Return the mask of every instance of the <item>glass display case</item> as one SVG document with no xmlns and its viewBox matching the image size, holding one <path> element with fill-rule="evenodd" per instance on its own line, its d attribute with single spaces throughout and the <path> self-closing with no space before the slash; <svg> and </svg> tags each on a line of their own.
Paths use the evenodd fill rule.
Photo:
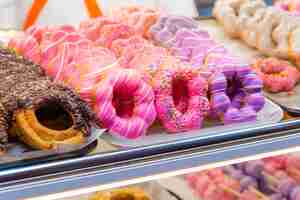
<svg viewBox="0 0 300 200">
<path fill-rule="evenodd" d="M 48 1 L 25 1 L 19 4 L 12 0 L 0 4 L 0 21 L 0 129 L 0 199 L 21 200 L 66 200 L 123 200 L 139 198 L 145 200 L 220 200 L 226 199 L 297 200 L 300 171 L 297 164 L 300 148 L 299 89 L 300 73 L 298 69 L 300 47 L 298 42 L 300 26 L 299 14 L 300 2 L 294 1 L 227 0 L 207 1 L 188 1 L 181 7 L 182 1 L 124 1 L 121 8 L 118 1 L 75 0 L 73 7 L 70 2 Z M 69 7 L 68 11 L 56 13 L 59 7 Z M 108 8 L 115 8 L 108 13 Z"/>
</svg>

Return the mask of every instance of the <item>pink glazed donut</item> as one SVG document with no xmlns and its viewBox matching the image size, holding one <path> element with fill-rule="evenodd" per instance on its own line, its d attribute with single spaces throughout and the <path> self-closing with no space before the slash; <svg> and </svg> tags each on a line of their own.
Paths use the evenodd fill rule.
<svg viewBox="0 0 300 200">
<path fill-rule="evenodd" d="M 156 109 L 158 116 L 158 118 L 163 126 L 169 133 L 173 133 L 192 130 L 201 128 L 205 116 L 209 110 L 209 103 L 207 97 L 208 83 L 200 75 L 198 71 L 194 70 L 189 66 L 176 65 L 165 68 L 154 77 L 154 85 Z"/>
<path fill-rule="evenodd" d="M 118 69 L 107 75 L 107 77 L 96 86 L 96 102 L 95 109 L 99 122 L 101 126 L 108 129 L 110 133 L 120 138 L 133 139 L 140 137 L 146 134 L 148 127 L 151 126 L 156 118 L 156 114 L 154 102 L 154 94 L 152 88 L 147 83 L 143 81 L 141 77 L 137 71 L 130 69 Z"/>
</svg>

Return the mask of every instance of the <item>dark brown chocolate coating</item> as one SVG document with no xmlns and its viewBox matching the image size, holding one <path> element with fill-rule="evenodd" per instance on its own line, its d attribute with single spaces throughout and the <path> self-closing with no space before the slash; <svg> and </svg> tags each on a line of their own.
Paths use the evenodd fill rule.
<svg viewBox="0 0 300 200">
<path fill-rule="evenodd" d="M 33 110 L 37 109 L 42 106 L 46 105 L 50 103 L 54 103 L 61 106 L 74 117 L 74 129 L 83 130 L 88 136 L 90 133 L 91 126 L 90 122 L 94 119 L 93 113 L 84 101 L 79 98 L 77 94 L 71 89 L 67 87 L 60 84 L 57 84 L 45 79 L 41 80 L 25 82 L 15 85 L 12 89 L 10 94 L 3 98 L 3 104 L 10 114 L 9 117 L 9 121 L 14 121 L 12 114 L 15 110 L 20 109 L 28 108 Z"/>
<path fill-rule="evenodd" d="M 13 113 L 17 110 L 27 108 L 37 109 L 41 106 L 47 105 L 49 103 L 56 103 L 62 107 L 73 116 L 74 123 L 74 128 L 83 131 L 87 136 L 90 134 L 91 126 L 91 122 L 95 121 L 95 115 L 87 104 L 70 88 L 62 84 L 57 83 L 53 83 L 50 79 L 46 77 L 41 67 L 17 55 L 11 50 L 0 47 L 0 76 L 1 80 L 0 85 L 0 147 L 7 142 L 8 135 L 7 132 L 14 120 L 13 117 Z"/>
</svg>

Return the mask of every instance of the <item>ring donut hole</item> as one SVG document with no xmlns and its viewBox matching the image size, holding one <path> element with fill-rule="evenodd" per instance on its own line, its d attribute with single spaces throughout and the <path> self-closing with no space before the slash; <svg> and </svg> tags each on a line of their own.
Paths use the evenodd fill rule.
<svg viewBox="0 0 300 200">
<path fill-rule="evenodd" d="M 241 88 L 243 88 L 243 85 L 241 81 L 238 77 L 235 76 L 229 79 L 227 79 L 227 84 L 226 93 L 230 99 L 232 101 L 236 95 L 237 94 L 239 93 Z M 241 107 L 243 106 L 242 104 Z M 242 101 L 241 103 L 243 103 Z"/>
<path fill-rule="evenodd" d="M 172 82 L 172 95 L 174 104 L 177 110 L 178 110 L 182 113 L 184 113 L 187 111 L 189 102 L 188 103 L 189 98 L 188 85 L 188 81 L 182 77 L 173 77 Z"/>
<path fill-rule="evenodd" d="M 134 102 L 134 98 L 132 94 L 130 94 L 129 90 L 128 85 L 124 84 L 125 85 L 117 85 L 114 87 L 113 94 L 113 99 L 112 103 L 116 111 L 116 113 L 119 117 L 124 118 L 129 118 L 133 116 L 133 111 L 135 106 Z"/>
<path fill-rule="evenodd" d="M 72 117 L 69 112 L 65 110 L 62 106 L 54 102 L 50 102 L 41 106 L 35 110 L 35 114 L 37 119 L 40 124 L 48 128 L 49 129 L 60 131 L 62 130 L 66 130 L 70 128 L 74 125 L 74 122 Z"/>
</svg>

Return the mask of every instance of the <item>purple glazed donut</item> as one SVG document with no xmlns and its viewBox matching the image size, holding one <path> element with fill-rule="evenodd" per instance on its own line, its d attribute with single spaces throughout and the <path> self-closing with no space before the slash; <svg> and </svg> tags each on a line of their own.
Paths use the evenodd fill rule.
<svg viewBox="0 0 300 200">
<path fill-rule="evenodd" d="M 197 29 L 198 27 L 198 23 L 191 18 L 189 18 L 184 16 L 166 15 L 165 16 L 161 16 L 156 23 L 150 28 L 149 33 L 151 37 L 156 43 L 161 44 L 164 46 L 165 43 L 173 38 L 178 30 L 180 30 L 184 28 L 189 29 Z"/>
<path fill-rule="evenodd" d="M 208 33 L 204 31 L 201 31 L 197 29 L 193 29 L 189 30 L 184 28 L 177 31 L 174 37 L 170 41 L 165 42 L 165 46 L 171 49 L 171 54 L 179 58 L 182 62 L 186 62 L 191 64 L 194 68 L 200 68 L 204 63 L 205 59 L 208 54 L 212 52 L 219 53 L 227 53 L 226 49 L 221 45 L 216 43 L 215 41 L 210 38 Z"/>
<path fill-rule="evenodd" d="M 169 133 L 173 133 L 192 130 L 201 128 L 205 116 L 209 110 L 209 103 L 207 97 L 207 82 L 200 75 L 197 71 L 188 66 L 184 66 L 174 66 L 165 68 L 155 76 L 154 81 L 155 101 L 158 118 L 163 126 Z"/>
<path fill-rule="evenodd" d="M 210 60 L 208 56 L 206 60 L 206 65 L 214 71 L 213 75 L 209 78 L 209 88 L 212 116 L 216 116 L 223 121 L 224 124 L 228 124 L 240 122 L 245 122 L 255 120 L 257 115 L 257 112 L 261 110 L 264 105 L 264 98 L 262 92 L 262 80 L 254 73 L 249 65 L 244 65 L 238 64 L 239 62 L 232 57 L 219 54 L 219 56 L 214 55 L 214 58 Z"/>
</svg>

